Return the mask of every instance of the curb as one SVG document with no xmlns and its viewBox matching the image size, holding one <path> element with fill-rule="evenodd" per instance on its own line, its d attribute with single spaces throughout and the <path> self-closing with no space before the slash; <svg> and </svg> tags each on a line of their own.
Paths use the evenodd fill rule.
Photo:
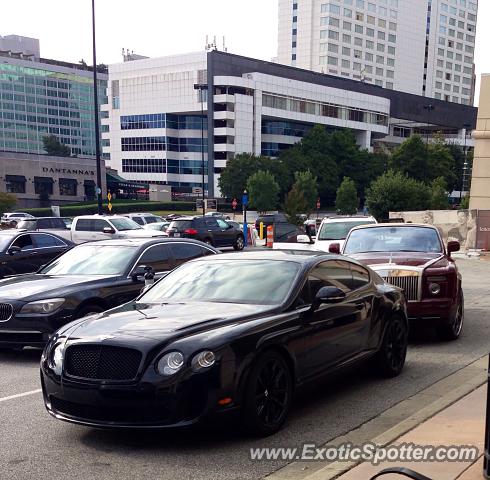
<svg viewBox="0 0 490 480">
<path fill-rule="evenodd" d="M 338 445 L 349 442 L 356 445 L 369 442 L 384 446 L 390 444 L 403 435 L 475 390 L 487 382 L 487 357 L 486 355 L 437 382 L 416 394 L 402 401 L 351 431 L 329 441 L 322 446 Z M 265 477 L 265 480 L 331 480 L 345 473 L 362 462 L 305 462 L 295 461 Z"/>
</svg>

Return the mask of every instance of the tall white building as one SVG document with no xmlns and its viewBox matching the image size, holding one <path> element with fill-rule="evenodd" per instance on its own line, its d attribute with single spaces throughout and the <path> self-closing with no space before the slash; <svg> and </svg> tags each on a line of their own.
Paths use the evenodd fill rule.
<svg viewBox="0 0 490 480">
<path fill-rule="evenodd" d="M 316 124 L 323 124 L 328 130 L 347 129 L 353 132 L 359 145 L 365 149 L 375 149 L 379 143 L 396 145 L 412 134 L 430 135 L 438 131 L 454 142 L 464 143 L 465 125 L 475 128 L 476 108 L 431 99 L 432 110 L 426 110 L 427 99 L 421 96 L 380 88 L 374 85 L 217 51 L 209 51 L 176 56 L 129 61 L 109 67 L 108 104 L 102 106 L 104 152 L 110 155 L 110 163 L 124 178 L 142 184 L 157 183 L 171 185 L 174 193 L 189 195 L 204 184 L 209 196 L 219 196 L 218 179 L 228 160 L 241 153 L 277 157 L 281 151 L 294 145 Z"/>
<path fill-rule="evenodd" d="M 360 80 L 386 88 L 468 105 L 473 104 L 474 88 L 474 53 L 478 0 L 279 0 L 278 62 L 288 65 L 333 75 Z"/>
</svg>

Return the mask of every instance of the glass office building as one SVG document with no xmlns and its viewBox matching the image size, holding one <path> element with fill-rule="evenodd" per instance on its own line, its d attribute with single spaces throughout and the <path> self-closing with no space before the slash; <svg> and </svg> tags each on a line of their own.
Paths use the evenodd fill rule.
<svg viewBox="0 0 490 480">
<path fill-rule="evenodd" d="M 93 89 L 93 73 L 84 66 L 0 51 L 0 151 L 34 154 L 45 154 L 42 137 L 53 134 L 64 144 L 70 148 L 71 154 L 81 157 L 95 157 L 95 139 Z M 107 74 L 99 73 L 99 104 L 106 103 Z"/>
</svg>

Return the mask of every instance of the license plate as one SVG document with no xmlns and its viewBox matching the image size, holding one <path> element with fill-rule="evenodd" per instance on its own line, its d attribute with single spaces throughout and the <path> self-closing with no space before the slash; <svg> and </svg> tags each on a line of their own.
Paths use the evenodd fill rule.
<svg viewBox="0 0 490 480">
<path fill-rule="evenodd" d="M 180 235 L 181 237 L 180 232 L 175 232 L 174 235 L 174 237 L 180 237 Z"/>
</svg>

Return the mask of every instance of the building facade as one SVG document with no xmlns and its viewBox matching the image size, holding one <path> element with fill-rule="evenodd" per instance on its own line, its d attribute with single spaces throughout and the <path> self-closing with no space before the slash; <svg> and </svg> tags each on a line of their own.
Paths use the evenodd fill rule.
<svg viewBox="0 0 490 480">
<path fill-rule="evenodd" d="M 103 150 L 110 155 L 110 166 L 125 178 L 142 183 L 158 183 L 171 185 L 174 191 L 189 193 L 202 186 L 204 161 L 204 184 L 209 196 L 219 196 L 218 179 L 228 160 L 240 152 L 277 157 L 280 152 L 298 142 L 316 124 L 321 124 L 330 130 L 347 128 L 353 131 L 360 147 L 373 150 L 379 143 L 398 144 L 414 132 L 432 136 L 437 131 L 462 144 L 468 127 L 473 129 L 476 121 L 476 108 L 432 99 L 429 110 L 426 98 L 375 86 L 370 84 L 216 51 L 186 55 L 131 61 L 109 67 L 108 104 L 101 108 L 108 116 L 102 121 L 107 130 L 102 136 L 108 144 Z"/>
<path fill-rule="evenodd" d="M 48 135 L 54 135 L 71 150 L 71 154 L 81 157 L 95 157 L 95 144 L 93 74 L 90 68 L 75 64 L 40 58 L 39 40 L 12 35 L 0 38 L 0 151 L 39 154 L 45 153 L 42 138 Z M 107 75 L 99 72 L 99 96 L 101 104 L 106 103 L 104 96 L 107 86 Z"/>
<path fill-rule="evenodd" d="M 478 0 L 279 0 L 278 62 L 284 64 L 366 82 L 385 88 L 467 105 L 473 105 L 475 79 L 474 68 L 474 55 Z"/>
</svg>

